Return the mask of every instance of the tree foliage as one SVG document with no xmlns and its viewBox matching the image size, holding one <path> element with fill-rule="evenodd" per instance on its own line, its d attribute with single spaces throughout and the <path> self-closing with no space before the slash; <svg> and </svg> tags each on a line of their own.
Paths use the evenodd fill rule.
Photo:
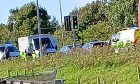
<svg viewBox="0 0 140 84">
<path fill-rule="evenodd" d="M 90 26 L 85 30 L 78 35 L 81 36 L 83 39 L 84 37 L 84 42 L 94 41 L 103 40 L 108 40 L 109 37 L 110 39 L 111 34 L 110 36 L 111 33 L 109 25 L 104 22 L 100 22 L 95 25 L 92 25 Z"/>
<path fill-rule="evenodd" d="M 137 12 L 135 4 L 136 6 L 136 0 L 126 0 L 128 1 L 124 0 L 111 0 L 107 7 L 106 7 L 105 11 L 106 15 L 108 18 L 109 23 L 111 23 L 115 28 L 115 26 L 118 27 L 123 28 L 129 25 L 133 24 L 137 24 Z"/>
<path fill-rule="evenodd" d="M 29 2 L 31 3 L 28 3 L 24 5 L 20 8 L 11 9 L 10 11 L 10 15 L 8 19 L 8 29 L 11 33 L 12 34 L 16 37 L 14 38 L 12 38 L 16 41 L 18 37 L 26 36 L 34 34 L 38 34 L 37 19 L 37 15 L 36 4 L 33 2 Z M 53 28 L 59 25 L 59 24 L 55 17 L 52 18 L 52 20 L 51 20 L 51 16 L 49 15 L 48 14 L 46 9 L 40 6 L 39 7 L 39 13 L 41 25 L 40 25 L 42 29 L 41 28 L 41 33 L 45 33 L 45 34 L 49 33 L 53 33 L 55 30 L 55 28 Z"/>
<path fill-rule="evenodd" d="M 9 40 L 10 38 L 10 34 L 11 34 L 8 30 L 8 29 L 7 25 L 3 24 L 0 24 L 0 33 L 1 31 L 0 36 L 0 43 L 2 43 Z"/>
<path fill-rule="evenodd" d="M 86 42 L 98 40 L 110 40 L 112 34 L 114 34 L 121 30 L 122 30 L 130 25 L 137 25 L 137 11 L 136 6 L 137 0 L 96 0 L 91 3 L 85 4 L 87 5 L 79 8 L 74 8 L 70 13 L 70 15 L 78 15 L 79 30 L 78 31 L 80 32 L 79 35 L 81 39 L 82 42 Z"/>
<path fill-rule="evenodd" d="M 64 31 L 63 29 L 59 29 L 59 30 L 54 32 L 54 34 L 58 39 L 59 47 L 60 49 L 63 45 L 63 41 L 64 43 L 64 45 L 69 45 L 73 43 L 73 35 L 72 37 L 73 32 L 72 31 L 70 32 Z M 63 35 L 63 40 L 62 38 Z"/>
</svg>

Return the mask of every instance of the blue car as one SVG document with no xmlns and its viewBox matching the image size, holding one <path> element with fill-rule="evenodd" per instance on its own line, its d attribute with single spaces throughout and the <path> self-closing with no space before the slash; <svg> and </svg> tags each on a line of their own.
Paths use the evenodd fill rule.
<svg viewBox="0 0 140 84">
<path fill-rule="evenodd" d="M 71 45 L 65 45 L 67 46 L 63 46 L 59 51 L 61 53 L 66 54 L 71 51 L 71 49 L 74 47 Z M 82 48 L 82 47 L 79 43 L 78 45 L 77 43 L 76 48 Z"/>
<path fill-rule="evenodd" d="M 19 52 L 15 45 L 13 44 L 11 43 L 13 42 L 5 42 L 4 47 L 3 45 L 4 49 L 7 49 L 9 53 L 9 56 L 12 57 L 18 57 L 19 56 Z"/>
</svg>

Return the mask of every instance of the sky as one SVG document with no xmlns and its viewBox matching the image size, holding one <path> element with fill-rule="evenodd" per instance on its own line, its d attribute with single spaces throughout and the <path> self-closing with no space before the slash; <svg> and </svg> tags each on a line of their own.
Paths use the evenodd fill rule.
<svg viewBox="0 0 140 84">
<path fill-rule="evenodd" d="M 8 19 L 9 14 L 10 15 L 9 11 L 12 7 L 13 8 L 19 7 L 19 8 L 25 4 L 33 1 L 36 2 L 36 0 L 2 0 L 0 4 L 0 23 L 2 23 L 6 24 Z M 78 8 L 84 6 L 88 3 L 90 3 L 94 0 L 61 0 L 62 10 L 63 17 L 69 14 L 69 12 L 70 12 L 76 7 Z M 54 16 L 56 17 L 59 22 L 60 22 L 61 17 L 60 16 L 59 0 L 38 0 L 39 4 L 40 5 L 45 8 L 47 9 L 49 15 Z"/>
</svg>

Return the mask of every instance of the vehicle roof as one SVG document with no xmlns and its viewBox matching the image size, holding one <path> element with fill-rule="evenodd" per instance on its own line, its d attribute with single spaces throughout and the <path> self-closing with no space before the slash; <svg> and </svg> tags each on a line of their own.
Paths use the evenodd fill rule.
<svg viewBox="0 0 140 84">
<path fill-rule="evenodd" d="M 12 44 L 5 44 L 6 47 L 16 47 Z"/>
<path fill-rule="evenodd" d="M 0 44 L 0 47 L 6 47 L 2 44 Z"/>
<path fill-rule="evenodd" d="M 68 47 L 72 47 L 72 45 L 65 45 Z"/>
<path fill-rule="evenodd" d="M 73 46 L 71 45 L 64 45 L 67 46 Z M 64 47 L 64 46 L 63 45 L 63 47 Z"/>
<path fill-rule="evenodd" d="M 65 47 L 73 47 L 73 45 L 64 45 L 66 46 L 62 46 Z M 76 44 L 76 46 L 81 46 L 82 48 L 82 45 L 80 44 Z"/>
<path fill-rule="evenodd" d="M 19 37 L 18 39 L 24 38 L 28 38 L 39 37 L 39 35 L 28 35 L 30 36 Z M 50 34 L 41 34 L 42 37 L 41 38 L 45 36 L 50 37 L 56 37 Z"/>
<path fill-rule="evenodd" d="M 71 45 L 64 45 L 67 46 L 73 46 Z M 78 45 L 82 45 L 80 44 L 75 44 Z"/>
<path fill-rule="evenodd" d="M 16 47 L 14 45 L 10 44 L 0 44 L 0 47 Z"/>
<path fill-rule="evenodd" d="M 91 44 L 99 43 L 104 42 L 109 42 L 107 41 L 96 41 L 94 42 L 88 42 Z"/>
</svg>

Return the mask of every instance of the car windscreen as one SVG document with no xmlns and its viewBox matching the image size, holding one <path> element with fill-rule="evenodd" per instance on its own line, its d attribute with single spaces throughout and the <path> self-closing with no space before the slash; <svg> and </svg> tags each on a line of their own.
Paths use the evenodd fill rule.
<svg viewBox="0 0 140 84">
<path fill-rule="evenodd" d="M 0 47 L 0 51 L 3 52 L 4 52 L 5 48 L 6 47 Z"/>
<path fill-rule="evenodd" d="M 6 47 L 8 48 L 8 52 L 17 52 L 19 51 L 15 48 L 17 47 L 9 46 L 11 47 Z"/>
<path fill-rule="evenodd" d="M 44 44 L 47 44 L 47 48 L 53 48 L 53 46 L 49 38 L 41 38 L 42 43 L 42 47 Z M 40 47 L 39 46 L 39 38 L 35 39 L 33 39 L 35 47 L 36 50 L 37 48 L 37 51 Z"/>
</svg>

